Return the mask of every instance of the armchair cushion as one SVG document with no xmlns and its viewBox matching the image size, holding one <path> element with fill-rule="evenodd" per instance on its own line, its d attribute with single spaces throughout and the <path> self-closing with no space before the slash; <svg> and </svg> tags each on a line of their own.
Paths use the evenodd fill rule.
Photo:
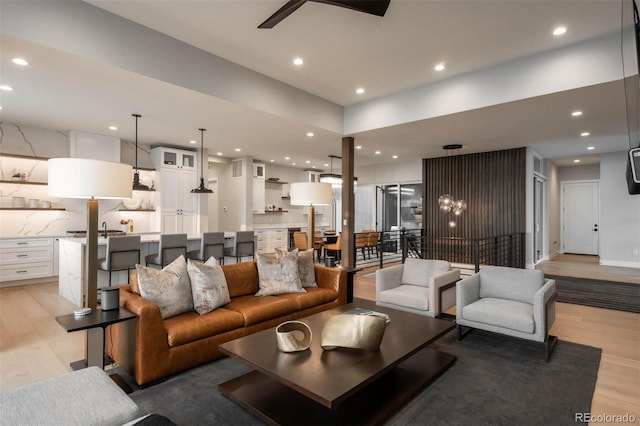
<svg viewBox="0 0 640 426">
<path fill-rule="evenodd" d="M 544 274 L 541 270 L 522 269 L 492 266 L 484 266 L 480 272 L 480 298 L 496 298 L 512 300 L 532 304 L 536 293 L 544 285 Z"/>
<path fill-rule="evenodd" d="M 450 270 L 450 266 L 449 262 L 436 260 L 430 260 L 407 258 L 404 263 L 401 282 L 403 284 L 407 284 L 428 287 L 433 276 Z"/>
<path fill-rule="evenodd" d="M 535 325 L 533 315 L 533 307 L 531 304 L 510 300 L 494 298 L 483 298 L 475 302 L 462 308 L 462 315 L 466 320 L 493 325 L 498 324 L 503 327 L 526 333 L 534 333 L 535 329 Z"/>
<path fill-rule="evenodd" d="M 395 305 L 403 306 L 425 311 L 429 311 L 429 291 L 428 287 L 404 284 L 388 290 L 381 291 L 378 295 L 378 301 Z"/>
</svg>

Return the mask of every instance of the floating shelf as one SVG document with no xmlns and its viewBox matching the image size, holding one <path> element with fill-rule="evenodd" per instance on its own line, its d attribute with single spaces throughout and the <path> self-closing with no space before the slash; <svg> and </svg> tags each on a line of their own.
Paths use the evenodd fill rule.
<svg viewBox="0 0 640 426">
<path fill-rule="evenodd" d="M 151 189 L 133 189 L 133 191 L 138 191 L 149 192 L 153 192 L 151 191 L 155 192 L 156 190 L 157 189 L 153 189 L 149 188 Z"/>
<path fill-rule="evenodd" d="M 266 215 L 267 214 L 282 213 L 289 212 L 286 210 L 281 210 L 271 211 L 265 210 Z"/>
<path fill-rule="evenodd" d="M 33 208 L 25 207 L 21 208 L 11 207 L 0 207 L 0 210 L 5 210 L 3 211 L 9 210 L 22 211 L 26 210 L 35 211 L 63 211 L 67 209 L 63 208 Z"/>
<path fill-rule="evenodd" d="M 24 181 L 4 180 L 0 180 L 0 183 L 16 184 L 33 185 L 39 185 L 46 186 L 47 184 L 47 182 L 40 182 Z"/>
<path fill-rule="evenodd" d="M 153 212 L 157 210 L 153 209 L 128 209 L 124 208 L 126 209 L 120 209 L 117 211 L 126 212 Z"/>
<path fill-rule="evenodd" d="M 281 181 L 277 181 L 266 179 L 265 182 L 268 183 L 272 184 L 283 185 L 288 184 L 288 182 Z"/>
</svg>

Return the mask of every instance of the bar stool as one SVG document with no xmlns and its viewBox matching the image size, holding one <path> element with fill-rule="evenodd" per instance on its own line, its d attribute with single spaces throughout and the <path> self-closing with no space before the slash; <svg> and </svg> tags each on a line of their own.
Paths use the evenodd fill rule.
<svg viewBox="0 0 640 426">
<path fill-rule="evenodd" d="M 224 264 L 224 232 L 210 232 L 208 233 L 203 233 L 201 240 L 201 245 L 199 250 L 189 251 L 187 254 L 187 258 L 201 261 L 205 261 L 213 256 L 216 259 L 222 264 Z"/>
<path fill-rule="evenodd" d="M 105 258 L 98 259 L 98 264 L 97 269 L 109 272 L 109 286 L 111 286 L 111 279 L 113 271 L 127 270 L 127 283 L 129 283 L 129 270 L 134 269 L 136 264 L 140 263 L 140 236 L 116 236 L 108 237 L 107 241 Z"/>
<path fill-rule="evenodd" d="M 157 265 L 163 268 L 181 255 L 184 255 L 186 260 L 187 248 L 187 234 L 162 234 L 160 237 L 158 252 L 157 254 L 153 254 L 145 256 L 145 262 L 146 266 L 153 265 Z"/>
<path fill-rule="evenodd" d="M 236 262 L 239 263 L 241 258 L 251 256 L 253 260 L 255 257 L 255 252 L 254 231 L 237 231 L 235 237 L 235 242 L 233 247 L 225 247 L 224 252 L 225 257 L 236 257 Z"/>
</svg>

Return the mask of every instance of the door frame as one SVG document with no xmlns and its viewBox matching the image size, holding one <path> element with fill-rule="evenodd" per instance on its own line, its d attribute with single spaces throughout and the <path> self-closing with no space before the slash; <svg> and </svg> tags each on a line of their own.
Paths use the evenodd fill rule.
<svg viewBox="0 0 640 426">
<path fill-rule="evenodd" d="M 549 260 L 549 247 L 548 243 L 549 239 L 548 222 L 549 214 L 547 198 L 547 179 L 541 174 L 534 172 L 533 181 L 533 263 L 536 264 L 541 261 L 545 260 Z M 541 230 L 539 234 L 540 236 L 539 247 L 541 251 L 540 257 L 536 258 L 536 220 L 536 212 L 539 202 L 541 204 L 540 209 L 540 222 Z M 539 181 L 541 185 L 541 200 L 537 200 L 536 191 L 536 185 Z"/>
</svg>

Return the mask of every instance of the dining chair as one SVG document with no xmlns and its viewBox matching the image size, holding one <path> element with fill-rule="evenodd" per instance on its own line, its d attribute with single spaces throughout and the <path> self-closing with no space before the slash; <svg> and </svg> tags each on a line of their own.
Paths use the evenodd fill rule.
<svg viewBox="0 0 640 426">
<path fill-rule="evenodd" d="M 368 247 L 367 247 L 369 235 L 370 234 L 361 232 L 354 234 L 354 244 L 356 259 L 357 261 L 357 253 L 360 248 L 364 260 L 366 260 L 366 254 L 368 251 Z"/>
<path fill-rule="evenodd" d="M 127 270 L 127 283 L 129 283 L 129 270 L 134 269 L 136 264 L 140 263 L 140 235 L 133 236 L 111 236 L 107 238 L 105 258 L 98 259 L 97 264 L 98 270 L 108 271 L 109 275 L 109 286 L 111 286 L 112 271 L 118 271 Z"/>
<path fill-rule="evenodd" d="M 331 244 L 326 244 L 324 245 L 325 255 L 326 258 L 329 254 L 329 253 L 333 254 L 337 261 L 341 260 L 341 245 L 342 239 L 340 233 L 337 237 L 336 242 Z"/>
<path fill-rule="evenodd" d="M 146 266 L 152 265 L 156 265 L 162 268 L 176 259 L 181 255 L 184 255 L 186 260 L 187 250 L 187 233 L 182 234 L 161 234 L 158 249 L 158 253 L 145 256 L 145 262 Z"/>
<path fill-rule="evenodd" d="M 367 248 L 369 252 L 369 258 L 375 249 L 376 258 L 380 257 L 379 256 L 378 247 L 379 242 L 380 234 L 379 232 L 369 232 L 368 237 Z"/>
<path fill-rule="evenodd" d="M 203 261 L 203 262 L 212 257 L 216 259 L 222 264 L 224 264 L 224 232 L 206 232 L 208 233 L 203 233 L 199 250 L 195 250 L 187 252 L 187 258 Z"/>
<path fill-rule="evenodd" d="M 253 260 L 255 257 L 255 252 L 254 231 L 237 231 L 235 237 L 235 241 L 233 247 L 224 247 L 224 256 L 229 257 L 235 257 L 238 264 L 242 258 L 251 256 Z"/>
</svg>

